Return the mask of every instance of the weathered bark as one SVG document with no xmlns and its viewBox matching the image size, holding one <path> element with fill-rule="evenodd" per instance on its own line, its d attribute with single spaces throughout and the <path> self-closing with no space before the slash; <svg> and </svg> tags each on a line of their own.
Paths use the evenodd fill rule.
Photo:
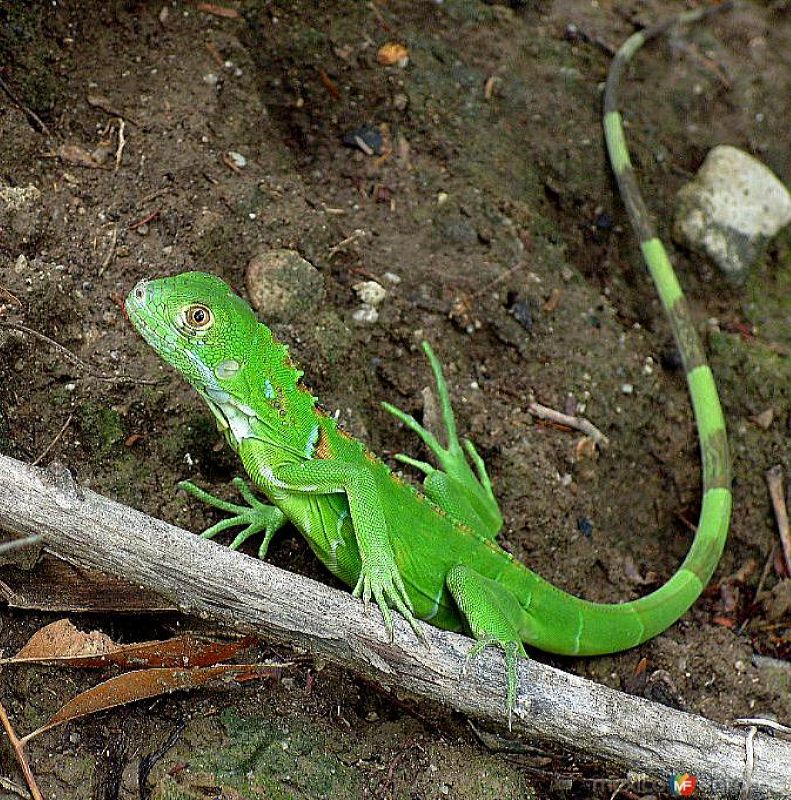
<svg viewBox="0 0 791 800">
<path fill-rule="evenodd" d="M 227 625 L 301 648 L 388 687 L 394 687 L 443 703 L 471 716 L 506 725 L 504 670 L 501 655 L 489 649 L 470 664 L 466 676 L 461 674 L 469 639 L 425 626 L 430 648 L 420 645 L 404 620 L 398 617 L 394 642 L 387 642 L 378 612 L 364 613 L 361 603 L 345 593 L 232 551 L 74 485 L 68 472 L 36 469 L 0 455 L 0 527 L 19 534 L 42 533 L 50 551 L 80 565 L 113 573 L 152 589 L 190 614 L 222 621 Z M 752 739 L 754 763 L 751 773 L 747 767 L 747 733 L 614 690 L 531 660 L 522 662 L 519 669 L 519 698 L 512 722 L 515 733 L 557 744 L 666 780 L 671 773 L 688 772 L 697 775 L 699 796 L 722 798 L 786 798 L 791 796 L 791 744 L 760 733 Z"/>
</svg>

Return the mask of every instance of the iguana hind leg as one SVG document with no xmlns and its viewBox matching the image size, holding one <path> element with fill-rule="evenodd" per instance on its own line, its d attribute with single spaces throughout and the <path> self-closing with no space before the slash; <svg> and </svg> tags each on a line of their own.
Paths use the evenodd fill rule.
<svg viewBox="0 0 791 800">
<path fill-rule="evenodd" d="M 519 657 L 527 657 L 519 632 L 529 623 L 526 612 L 517 597 L 508 588 L 465 565 L 456 565 L 446 575 L 446 584 L 476 641 L 468 653 L 468 661 L 489 646 L 500 647 L 504 652 L 507 681 L 507 706 L 510 726 L 511 715 L 516 703 L 517 693 L 517 661 Z"/>
<path fill-rule="evenodd" d="M 247 506 L 235 504 L 212 495 L 189 481 L 180 481 L 178 486 L 192 496 L 213 507 L 229 513 L 231 516 L 216 523 L 201 533 L 202 538 L 210 539 L 219 533 L 231 528 L 244 526 L 228 547 L 235 551 L 249 538 L 264 531 L 264 538 L 258 550 L 258 557 L 264 559 L 274 534 L 287 522 L 287 517 L 277 507 L 263 503 L 257 499 L 244 480 L 238 477 L 232 483 L 248 504 Z"/>
<path fill-rule="evenodd" d="M 428 497 L 453 517 L 465 523 L 486 538 L 493 539 L 502 527 L 502 518 L 484 462 L 469 439 L 464 439 L 463 448 L 458 437 L 455 419 L 441 365 L 429 344 L 423 341 L 423 348 L 429 360 L 434 377 L 447 439 L 447 447 L 443 447 L 435 436 L 408 414 L 386 402 L 382 406 L 418 435 L 438 461 L 441 469 L 402 454 L 395 455 L 397 459 L 418 469 L 425 474 L 424 490 Z M 477 477 L 470 465 L 470 460 L 477 471 Z"/>
</svg>

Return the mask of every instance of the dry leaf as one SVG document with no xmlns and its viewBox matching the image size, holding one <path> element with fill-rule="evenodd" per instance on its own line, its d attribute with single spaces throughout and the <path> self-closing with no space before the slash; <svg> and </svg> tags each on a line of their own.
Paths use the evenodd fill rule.
<svg viewBox="0 0 791 800">
<path fill-rule="evenodd" d="M 74 166 L 96 169 L 101 167 L 100 163 L 86 150 L 79 145 L 69 144 L 64 144 L 59 147 L 57 151 L 57 156 L 65 163 Z"/>
<path fill-rule="evenodd" d="M 322 68 L 319 71 L 320 78 L 323 85 L 329 94 L 336 100 L 340 99 L 342 95 L 336 84 Z"/>
<path fill-rule="evenodd" d="M 219 17 L 232 19 L 236 19 L 240 17 L 239 12 L 235 9 L 230 7 L 220 6 L 211 3 L 201 2 L 196 5 L 197 10 L 206 13 Z"/>
<path fill-rule="evenodd" d="M 58 725 L 95 713 L 137 701 L 181 690 L 187 690 L 201 687 L 222 688 L 232 687 L 248 681 L 271 677 L 279 677 L 283 667 L 289 664 L 259 664 L 225 665 L 192 669 L 155 668 L 128 672 L 102 683 L 80 694 L 64 705 L 42 726 L 23 738 L 25 742 Z"/>
<path fill-rule="evenodd" d="M 67 618 L 52 623 L 37 631 L 12 659 L 4 659 L 3 664 L 15 661 L 35 661 L 82 657 L 94 657 L 115 646 L 109 637 L 97 631 L 88 634 L 80 631 Z"/>
<path fill-rule="evenodd" d="M 69 621 L 64 619 L 51 624 L 35 633 L 24 647 L 13 657 L 0 660 L 0 664 L 41 663 L 60 664 L 73 667 L 96 668 L 112 665 L 124 667 L 177 667 L 184 668 L 209 666 L 227 660 L 256 642 L 252 636 L 229 642 L 218 642 L 185 635 L 166 640 L 118 645 L 105 635 L 95 631 L 89 634 L 77 630 Z"/>
</svg>

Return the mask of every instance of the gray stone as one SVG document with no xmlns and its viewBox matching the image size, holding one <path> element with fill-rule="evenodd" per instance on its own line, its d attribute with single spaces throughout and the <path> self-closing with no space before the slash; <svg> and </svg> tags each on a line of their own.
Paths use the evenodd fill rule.
<svg viewBox="0 0 791 800">
<path fill-rule="evenodd" d="M 791 194 L 771 170 L 749 154 L 730 146 L 718 146 L 710 151 L 696 177 L 678 192 L 674 224 L 674 236 L 679 243 L 710 258 L 727 278 L 736 283 L 743 282 L 752 266 L 759 260 L 771 239 L 791 221 Z"/>
<path fill-rule="evenodd" d="M 259 312 L 265 322 L 292 322 L 316 311 L 324 299 L 325 284 L 323 275 L 296 251 L 287 249 L 278 249 L 264 252 L 255 256 L 248 264 L 245 278 L 248 295 L 253 306 Z"/>
</svg>

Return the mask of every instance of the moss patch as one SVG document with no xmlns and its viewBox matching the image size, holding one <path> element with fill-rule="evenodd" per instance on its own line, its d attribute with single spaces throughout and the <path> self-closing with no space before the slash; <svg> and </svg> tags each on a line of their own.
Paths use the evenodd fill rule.
<svg viewBox="0 0 791 800">
<path fill-rule="evenodd" d="M 180 800 L 184 798 L 205 797 L 205 788 L 211 784 L 217 797 L 280 800 L 295 800 L 299 798 L 361 797 L 364 789 L 359 774 L 345 764 L 333 750 L 333 743 L 323 732 L 294 726 L 280 719 L 258 716 L 244 719 L 233 709 L 227 709 L 221 717 L 230 741 L 226 747 L 196 752 L 191 759 L 189 774 L 181 775 L 178 783 L 168 776 L 163 779 L 153 796 L 159 800 Z"/>
<path fill-rule="evenodd" d="M 97 402 L 87 401 L 76 410 L 76 421 L 87 446 L 100 458 L 106 457 L 113 448 L 124 436 L 124 431 L 120 415 L 115 409 Z"/>
</svg>

